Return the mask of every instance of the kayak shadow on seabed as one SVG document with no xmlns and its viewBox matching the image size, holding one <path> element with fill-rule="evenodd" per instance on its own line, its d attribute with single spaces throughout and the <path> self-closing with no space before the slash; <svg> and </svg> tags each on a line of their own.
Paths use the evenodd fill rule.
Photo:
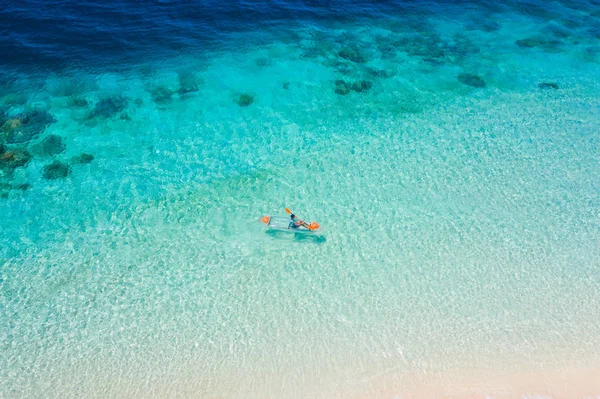
<svg viewBox="0 0 600 399">
<path fill-rule="evenodd" d="M 281 230 L 270 229 L 266 231 L 266 234 L 271 237 L 277 239 L 282 239 L 292 240 L 298 242 L 302 242 L 318 244 L 324 244 L 326 241 L 326 237 L 323 235 L 300 232 L 281 231 Z"/>
</svg>

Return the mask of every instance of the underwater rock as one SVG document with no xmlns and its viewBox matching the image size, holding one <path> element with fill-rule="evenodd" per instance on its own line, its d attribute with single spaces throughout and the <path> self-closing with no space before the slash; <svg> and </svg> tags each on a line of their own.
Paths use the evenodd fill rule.
<svg viewBox="0 0 600 399">
<path fill-rule="evenodd" d="M 32 156 L 29 152 L 24 149 L 13 149 L 11 150 L 7 150 L 0 155 L 0 169 L 10 172 L 19 167 L 23 167 L 31 160 Z"/>
<path fill-rule="evenodd" d="M 90 119 L 98 117 L 99 118 L 109 119 L 126 108 L 127 104 L 127 99 L 121 95 L 117 95 L 102 99 L 97 103 L 94 108 L 91 112 L 89 117 Z"/>
<path fill-rule="evenodd" d="M 338 54 L 341 58 L 357 63 L 364 63 L 366 62 L 366 58 L 362 55 L 360 53 L 358 49 L 357 49 L 346 47 L 339 51 Z"/>
<path fill-rule="evenodd" d="M 482 88 L 486 87 L 486 84 L 484 80 L 480 77 L 476 75 L 466 73 L 462 73 L 458 75 L 458 78 L 459 82 L 463 83 L 463 84 L 477 88 Z"/>
<path fill-rule="evenodd" d="M 254 100 L 254 96 L 251 95 L 246 93 L 242 93 L 239 97 L 237 101 L 236 101 L 238 105 L 242 107 L 246 107 L 252 104 Z"/>
<path fill-rule="evenodd" d="M 182 86 L 178 89 L 177 93 L 181 96 L 184 96 L 189 94 L 198 92 L 199 90 L 199 88 L 197 84 L 189 84 L 191 85 Z"/>
<path fill-rule="evenodd" d="M 19 184 L 15 186 L 12 187 L 15 189 L 16 189 L 20 190 L 25 191 L 32 187 L 31 184 L 27 183 L 22 183 L 24 184 Z"/>
<path fill-rule="evenodd" d="M 283 81 L 282 87 L 283 89 L 288 90 L 290 86 L 290 82 L 286 82 L 288 81 L 284 82 Z"/>
<path fill-rule="evenodd" d="M 8 120 L 7 109 L 3 109 L 2 105 L 1 107 L 0 105 L 0 126 L 4 125 L 4 123 Z"/>
<path fill-rule="evenodd" d="M 533 48 L 538 46 L 542 47 L 546 50 L 557 50 L 562 43 L 560 40 L 555 39 L 551 40 L 547 40 L 542 38 L 527 38 L 521 39 L 515 42 L 519 47 L 524 48 Z"/>
<path fill-rule="evenodd" d="M 2 126 L 2 130 L 6 135 L 6 143 L 13 144 L 26 143 L 36 138 L 43 132 L 48 125 L 56 121 L 52 115 L 48 112 L 36 109 L 28 112 L 20 118 L 14 118 L 9 120 Z"/>
<path fill-rule="evenodd" d="M 421 60 L 426 63 L 434 67 L 436 67 L 441 66 L 445 64 L 445 62 L 439 59 L 429 57 L 425 57 Z"/>
<path fill-rule="evenodd" d="M 559 89 L 559 85 L 557 83 L 551 82 L 542 82 L 537 85 L 539 89 L 552 89 L 557 90 Z"/>
<path fill-rule="evenodd" d="M 356 92 L 365 92 L 370 90 L 373 86 L 373 82 L 366 80 L 361 80 L 351 84 L 351 89 L 355 91 Z"/>
<path fill-rule="evenodd" d="M 55 161 L 44 166 L 43 170 L 43 174 L 42 174 L 45 179 L 52 180 L 62 178 L 64 178 L 70 174 L 70 166 L 60 161 Z"/>
<path fill-rule="evenodd" d="M 471 54 L 476 54 L 480 53 L 480 49 L 467 35 L 460 33 L 454 35 L 452 40 L 453 44 L 445 47 L 445 49 L 453 54 L 460 56 L 465 56 Z"/>
<path fill-rule="evenodd" d="M 539 39 L 529 38 L 526 39 L 521 39 L 516 41 L 517 46 L 524 48 L 532 48 L 537 46 L 541 44 L 541 43 Z"/>
<path fill-rule="evenodd" d="M 353 73 L 354 72 L 353 68 L 348 65 L 343 64 L 339 64 L 334 66 L 334 67 L 336 70 L 336 71 L 344 75 L 349 75 Z"/>
<path fill-rule="evenodd" d="M 340 79 L 335 81 L 335 87 L 334 92 L 339 95 L 346 95 L 350 93 L 351 89 L 351 85 L 350 85 L 346 82 L 345 81 Z"/>
<path fill-rule="evenodd" d="M 53 156 L 58 154 L 64 151 L 66 147 L 61 136 L 56 135 L 52 134 L 41 141 L 40 145 L 40 149 L 43 155 L 49 156 Z"/>
<path fill-rule="evenodd" d="M 156 88 L 152 90 L 151 94 L 152 100 L 156 103 L 161 104 L 165 104 L 171 102 L 174 91 L 166 87 L 162 86 Z"/>
<path fill-rule="evenodd" d="M 73 97 L 70 99 L 70 103 L 75 107 L 83 108 L 84 107 L 88 106 L 88 102 L 85 98 L 77 97 Z"/>
<path fill-rule="evenodd" d="M 367 72 L 372 76 L 378 78 L 388 78 L 392 76 L 393 76 L 393 74 L 384 70 L 382 70 L 374 68 L 367 68 Z"/>
<path fill-rule="evenodd" d="M 335 86 L 334 93 L 341 95 L 348 95 L 351 91 L 360 92 L 365 92 L 371 89 L 373 85 L 373 82 L 366 80 L 362 80 L 350 83 L 340 79 L 335 81 Z"/>
<path fill-rule="evenodd" d="M 71 163 L 74 164 L 87 164 L 93 161 L 95 157 L 91 154 L 85 153 L 83 153 L 78 156 L 71 158 Z"/>
<path fill-rule="evenodd" d="M 14 129 L 21 127 L 23 123 L 22 119 L 18 118 L 11 118 L 13 119 L 6 120 L 2 127 L 2 131 L 4 132 L 8 132 Z"/>
<path fill-rule="evenodd" d="M 398 40 L 396 44 L 399 47 L 410 55 L 423 57 L 440 58 L 445 56 L 445 52 L 442 41 L 439 35 L 434 33 L 429 33 L 427 34 L 407 35 Z"/>
<path fill-rule="evenodd" d="M 23 92 L 19 91 L 17 92 L 9 93 L 1 97 L 0 100 L 1 102 L 10 106 L 22 106 L 26 104 L 28 100 L 28 99 L 27 95 Z"/>
<path fill-rule="evenodd" d="M 268 59 L 264 57 L 260 57 L 256 59 L 255 60 L 255 64 L 260 67 L 264 67 L 264 66 L 268 65 Z"/>
<path fill-rule="evenodd" d="M 25 117 L 23 123 L 30 126 L 33 125 L 39 125 L 46 126 L 52 123 L 56 122 L 55 118 L 49 113 L 45 111 L 35 109 L 25 114 Z"/>
<path fill-rule="evenodd" d="M 178 71 L 178 77 L 179 85 L 178 94 L 182 96 L 189 94 L 194 93 L 199 91 L 199 87 L 202 82 L 202 80 L 197 77 L 192 71 L 187 70 L 183 71 Z"/>
</svg>

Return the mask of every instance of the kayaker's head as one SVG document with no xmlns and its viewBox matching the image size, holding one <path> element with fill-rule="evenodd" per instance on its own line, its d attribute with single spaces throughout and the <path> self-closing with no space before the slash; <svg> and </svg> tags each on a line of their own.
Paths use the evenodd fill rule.
<svg viewBox="0 0 600 399">
<path fill-rule="evenodd" d="M 297 217 L 293 214 L 290 214 L 290 217 L 292 220 L 296 218 Z"/>
</svg>

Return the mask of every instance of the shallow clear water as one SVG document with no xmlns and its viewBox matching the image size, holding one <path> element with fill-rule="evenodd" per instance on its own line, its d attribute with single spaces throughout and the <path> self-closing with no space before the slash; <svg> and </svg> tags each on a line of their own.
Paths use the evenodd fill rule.
<svg viewBox="0 0 600 399">
<path fill-rule="evenodd" d="M 69 8 L 35 11 L 36 3 L 1 11 L 2 21 L 12 21 L 3 40 L 15 55 L 3 61 L 2 123 L 23 119 L 33 108 L 46 110 L 55 120 L 30 140 L 16 143 L 13 125 L 3 128 L 4 154 L 26 149 L 33 157 L 25 166 L 10 168 L 6 154 L 0 172 L 0 395 L 12 397 L 329 397 L 359 389 L 377 376 L 481 368 L 497 369 L 598 363 L 600 316 L 600 162 L 600 63 L 598 3 L 431 4 L 387 3 L 377 6 L 344 2 L 334 8 L 308 3 L 268 7 L 158 4 L 146 10 Z M 284 215 L 285 206 L 324 227 L 321 235 L 306 236 L 268 231 L 258 221 L 263 214 Z M 57 160 L 68 166 L 68 176 L 48 180 L 44 167 Z M 42 144 L 51 135 L 61 136 L 64 149 L 53 155 Z M 50 23 L 35 30 L 25 25 L 25 18 L 63 22 L 64 31 Z M 91 163 L 76 162 L 82 152 L 94 155 Z M 78 36 L 72 29 L 87 14 Z M 49 34 L 57 35 L 50 44 L 41 39 Z"/>
</svg>

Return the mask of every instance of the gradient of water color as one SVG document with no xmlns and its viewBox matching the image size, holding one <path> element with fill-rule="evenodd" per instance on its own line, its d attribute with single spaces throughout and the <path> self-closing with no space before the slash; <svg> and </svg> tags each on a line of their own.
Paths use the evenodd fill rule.
<svg viewBox="0 0 600 399">
<path fill-rule="evenodd" d="M 426 3 L 319 3 L 227 4 L 158 2 L 143 8 L 121 3 L 48 4 L 31 1 L 1 9 L 3 58 L 0 103 L 3 145 L 0 168 L 0 392 L 6 398 L 74 397 L 334 397 L 360 391 L 383 375 L 407 381 L 420 373 L 523 370 L 597 365 L 600 358 L 600 67 L 598 2 Z M 310 236 L 266 231 L 258 220 L 263 214 L 284 215 L 285 206 L 323 226 L 322 234 Z M 15 153 L 31 155 L 26 165 L 15 167 Z M 50 114 L 52 122 L 39 129 L 32 122 Z"/>
</svg>

